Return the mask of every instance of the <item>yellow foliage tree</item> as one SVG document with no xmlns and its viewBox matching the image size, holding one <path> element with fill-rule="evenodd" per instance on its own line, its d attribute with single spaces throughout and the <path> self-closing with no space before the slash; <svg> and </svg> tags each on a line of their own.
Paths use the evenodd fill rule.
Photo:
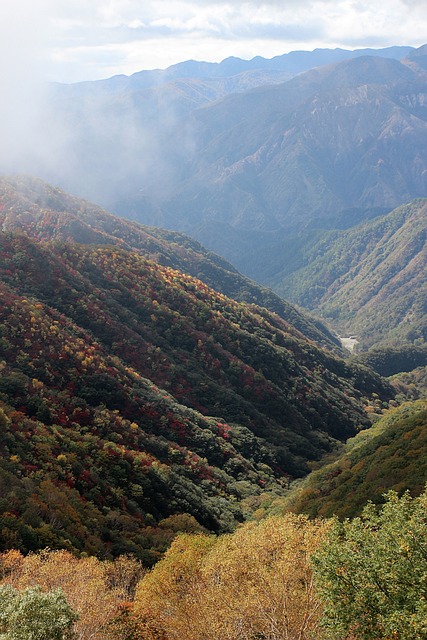
<svg viewBox="0 0 427 640">
<path fill-rule="evenodd" d="M 319 626 L 321 605 L 314 588 L 310 557 L 325 537 L 329 524 L 323 521 L 310 521 L 307 517 L 289 514 L 243 525 L 233 534 L 216 539 L 208 536 L 178 536 L 164 558 L 141 582 L 137 591 L 134 609 L 136 616 L 143 625 L 141 637 L 145 640 L 248 640 L 307 640 L 321 637 Z"/>
<path fill-rule="evenodd" d="M 201 640 L 205 638 L 205 621 L 200 613 L 205 607 L 204 589 L 201 573 L 202 561 L 216 543 L 215 537 L 198 534 L 182 534 L 175 539 L 165 556 L 142 580 L 138 586 L 135 598 L 134 612 L 139 623 L 143 640 Z"/>
<path fill-rule="evenodd" d="M 108 636 L 108 624 L 120 613 L 120 605 L 132 594 L 137 575 L 141 576 L 140 563 L 129 556 L 113 562 L 103 562 L 94 557 L 86 558 L 77 558 L 65 550 L 53 551 L 48 550 L 37 554 L 31 554 L 24 558 L 19 552 L 11 551 L 0 556 L 0 567 L 3 578 L 2 583 L 11 585 L 20 590 L 37 585 L 44 591 L 50 591 L 61 588 L 69 604 L 80 616 L 74 626 L 77 640 L 105 640 Z"/>
</svg>

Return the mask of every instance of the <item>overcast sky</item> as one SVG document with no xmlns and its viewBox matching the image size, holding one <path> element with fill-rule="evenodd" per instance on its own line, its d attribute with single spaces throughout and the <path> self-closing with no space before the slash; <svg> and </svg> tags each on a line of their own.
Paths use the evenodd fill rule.
<svg viewBox="0 0 427 640">
<path fill-rule="evenodd" d="M 397 44 L 419 46 L 427 40 L 427 0 L 263 0 L 243 2 L 232 0 L 0 0 L 0 72 L 5 76 L 12 73 L 66 82 L 103 78 L 122 73 L 129 75 L 142 69 L 162 68 L 187 59 L 218 61 L 232 55 L 248 59 L 258 55 L 270 57 L 298 49 L 311 50 L 317 47 L 376 48 Z"/>
</svg>

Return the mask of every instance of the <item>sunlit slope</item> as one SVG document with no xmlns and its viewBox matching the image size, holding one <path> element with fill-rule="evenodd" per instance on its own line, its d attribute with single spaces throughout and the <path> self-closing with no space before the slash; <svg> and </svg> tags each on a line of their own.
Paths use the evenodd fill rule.
<svg viewBox="0 0 427 640">
<path fill-rule="evenodd" d="M 293 510 L 308 513 L 312 515 L 352 517 L 360 513 L 367 501 L 381 502 L 383 494 L 391 488 L 401 493 L 407 489 L 414 495 L 419 495 L 423 490 L 427 481 L 427 403 L 424 399 L 411 403 L 407 403 L 385 415 L 370 429 L 362 432 L 348 441 L 337 460 L 312 473 L 291 495 L 285 504 Z"/>
<path fill-rule="evenodd" d="M 307 246 L 304 252 L 305 266 L 276 280 L 276 289 L 294 301 L 321 314 L 332 322 L 343 335 L 355 334 L 360 342 L 360 348 L 366 348 L 383 341 L 400 346 L 402 342 L 413 342 L 427 339 L 427 252 L 426 247 L 427 225 L 427 199 L 418 199 L 383 216 L 348 230 L 329 232 Z"/>
</svg>

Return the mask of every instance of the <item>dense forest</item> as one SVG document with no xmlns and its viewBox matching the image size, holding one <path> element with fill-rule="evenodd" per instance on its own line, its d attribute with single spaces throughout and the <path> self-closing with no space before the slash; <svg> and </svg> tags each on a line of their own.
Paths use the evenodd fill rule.
<svg viewBox="0 0 427 640">
<path fill-rule="evenodd" d="M 189 513 L 210 530 L 227 530 L 244 517 L 244 502 L 268 489 L 281 493 L 292 478 L 309 472 L 308 460 L 315 460 L 370 422 L 366 409 L 374 393 L 386 403 L 393 398 L 393 388 L 367 368 L 349 364 L 318 347 L 279 317 L 261 308 L 238 303 L 208 288 L 200 281 L 142 258 L 137 253 L 109 246 L 40 244 L 22 235 L 1 234 L 1 370 L 3 495 L 8 545 L 30 550 L 56 545 L 98 553 L 142 552 L 153 543 L 149 528 L 175 513 Z"/>
<path fill-rule="evenodd" d="M 271 290 L 261 286 L 238 272 L 234 266 L 218 255 L 206 249 L 196 241 L 181 233 L 140 224 L 125 218 L 120 218 L 89 202 L 72 196 L 60 189 L 31 176 L 0 176 L 0 226 L 5 231 L 21 231 L 39 241 L 53 240 L 86 244 L 108 244 L 137 251 L 145 257 L 157 263 L 196 277 L 217 291 L 238 301 L 256 304 L 276 313 L 308 337 L 325 347 L 335 350 L 339 349 L 339 342 L 326 326 L 306 312 L 302 313 Z"/>
</svg>

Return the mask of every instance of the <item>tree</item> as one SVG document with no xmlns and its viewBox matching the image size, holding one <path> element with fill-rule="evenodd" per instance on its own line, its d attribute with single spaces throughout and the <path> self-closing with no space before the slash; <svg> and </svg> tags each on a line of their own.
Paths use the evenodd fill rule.
<svg viewBox="0 0 427 640">
<path fill-rule="evenodd" d="M 314 588 L 310 556 L 319 545 L 329 525 L 323 521 L 310 521 L 307 517 L 288 514 L 282 517 L 271 517 L 259 523 L 253 522 L 245 524 L 234 533 L 216 538 L 198 535 L 180 535 L 173 543 L 163 559 L 140 581 L 135 600 L 134 613 L 141 626 L 141 637 L 145 640 L 256 640 L 307 640 L 320 637 L 319 624 L 321 605 Z"/>
<path fill-rule="evenodd" d="M 106 635 L 104 631 L 110 620 L 114 619 L 120 610 L 120 604 L 126 595 L 123 591 L 125 584 L 123 580 L 121 589 L 109 584 L 116 581 L 115 572 L 109 563 L 104 563 L 96 558 L 77 558 L 65 550 L 52 551 L 46 550 L 38 554 L 29 554 L 21 562 L 10 553 L 4 555 L 4 562 L 0 556 L 0 566 L 6 574 L 4 581 L 23 591 L 33 587 L 42 589 L 44 593 L 56 592 L 59 588 L 69 604 L 78 614 L 74 627 L 77 640 L 104 640 Z"/>
<path fill-rule="evenodd" d="M 371 502 L 364 510 L 361 517 L 341 522 L 335 520 L 326 542 L 313 559 L 319 592 L 325 603 L 325 624 L 336 638 L 352 637 L 357 639 L 418 640 L 427 639 L 427 491 L 414 500 L 407 492 L 400 498 L 392 491 L 386 494 L 386 503 L 378 510 Z"/>
<path fill-rule="evenodd" d="M 233 535 L 222 537 L 203 562 L 203 576 L 206 586 L 206 599 L 209 606 L 212 640 L 219 638 L 226 640 L 252 640 L 259 637 L 268 640 L 308 640 L 315 637 L 319 639 L 319 621 L 322 613 L 321 604 L 315 591 L 310 556 L 318 547 L 324 537 L 329 524 L 323 520 L 311 521 L 305 516 L 287 514 L 266 519 L 258 523 L 251 522 L 238 529 Z"/>
<path fill-rule="evenodd" d="M 202 561 L 215 543 L 215 538 L 200 534 L 181 534 L 173 542 L 165 556 L 139 583 L 135 599 L 134 613 L 141 629 L 141 636 L 146 640 L 200 640 L 211 639 L 204 633 L 209 624 L 206 618 L 205 593 L 201 572 Z"/>
<path fill-rule="evenodd" d="M 65 597 L 60 589 L 46 593 L 39 587 L 29 588 L 20 592 L 10 585 L 2 585 L 0 589 L 0 637 L 5 640 L 71 640 L 74 636 L 72 631 L 73 623 L 78 617 L 67 603 Z"/>
</svg>

